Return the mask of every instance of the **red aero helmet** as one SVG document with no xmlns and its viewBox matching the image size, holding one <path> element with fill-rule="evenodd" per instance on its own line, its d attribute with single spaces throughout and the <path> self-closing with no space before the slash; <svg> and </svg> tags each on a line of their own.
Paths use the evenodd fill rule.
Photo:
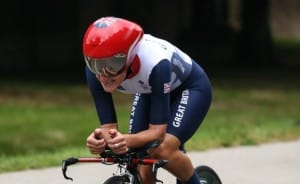
<svg viewBox="0 0 300 184">
<path fill-rule="evenodd" d="M 121 18 L 113 17 L 103 17 L 93 22 L 88 28 L 84 35 L 83 40 L 83 53 L 85 57 L 93 58 L 97 59 L 108 58 L 118 54 L 125 54 L 127 57 L 127 61 L 131 51 L 143 35 L 143 29 L 139 25 L 135 23 Z"/>
</svg>

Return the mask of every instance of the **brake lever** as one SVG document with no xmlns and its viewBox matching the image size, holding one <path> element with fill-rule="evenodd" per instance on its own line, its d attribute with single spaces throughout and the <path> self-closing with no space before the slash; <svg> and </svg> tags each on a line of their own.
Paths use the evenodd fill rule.
<svg viewBox="0 0 300 184">
<path fill-rule="evenodd" d="M 67 173 L 67 167 L 70 165 L 72 165 L 78 162 L 79 160 L 76 158 L 72 158 L 74 157 L 70 158 L 69 158 L 62 161 L 62 171 L 64 178 L 69 180 L 73 181 L 73 178 L 67 176 L 66 171 Z"/>
</svg>

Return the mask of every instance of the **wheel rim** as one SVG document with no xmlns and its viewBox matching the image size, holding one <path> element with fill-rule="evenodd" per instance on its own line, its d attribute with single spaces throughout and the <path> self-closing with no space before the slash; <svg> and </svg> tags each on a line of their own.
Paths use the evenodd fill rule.
<svg viewBox="0 0 300 184">
<path fill-rule="evenodd" d="M 213 170 L 205 168 L 201 168 L 201 169 L 196 170 L 196 172 L 199 178 L 201 184 L 221 184 L 221 182 L 218 176 L 217 175 Z"/>
</svg>

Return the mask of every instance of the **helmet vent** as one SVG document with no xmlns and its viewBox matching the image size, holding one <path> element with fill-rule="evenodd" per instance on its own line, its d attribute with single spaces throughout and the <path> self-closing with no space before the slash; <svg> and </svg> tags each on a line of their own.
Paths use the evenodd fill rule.
<svg viewBox="0 0 300 184">
<path fill-rule="evenodd" d="M 118 19 L 114 17 L 105 17 L 107 18 L 102 18 L 95 22 L 94 25 L 96 28 L 104 28 L 108 27 L 112 24 Z"/>
</svg>

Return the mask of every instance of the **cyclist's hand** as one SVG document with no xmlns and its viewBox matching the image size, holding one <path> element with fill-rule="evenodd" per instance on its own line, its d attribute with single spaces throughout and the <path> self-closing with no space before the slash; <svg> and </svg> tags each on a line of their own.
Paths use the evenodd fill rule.
<svg viewBox="0 0 300 184">
<path fill-rule="evenodd" d="M 103 138 L 102 137 L 102 133 L 100 128 L 97 128 L 89 135 L 86 141 L 88 142 L 86 144 L 89 150 L 92 154 L 100 154 L 105 150 L 106 146 L 106 144 Z"/>
<path fill-rule="evenodd" d="M 123 134 L 122 134 L 118 131 L 115 129 L 111 129 L 109 132 L 110 136 L 111 134 L 112 139 L 108 140 L 107 143 L 109 148 L 111 148 L 114 153 L 119 154 L 123 154 L 127 152 L 128 150 L 127 143 L 125 138 Z"/>
</svg>

